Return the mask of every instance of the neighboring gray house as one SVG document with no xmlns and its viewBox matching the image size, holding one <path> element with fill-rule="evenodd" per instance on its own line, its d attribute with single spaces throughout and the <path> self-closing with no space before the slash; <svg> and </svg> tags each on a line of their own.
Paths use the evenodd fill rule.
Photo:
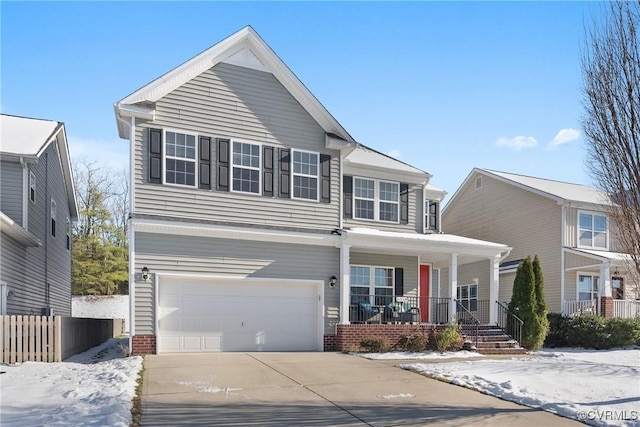
<svg viewBox="0 0 640 427">
<path fill-rule="evenodd" d="M 0 233 L 0 314 L 54 315 L 71 316 L 71 224 L 77 220 L 78 212 L 64 124 L 60 122 L 13 116 L 2 114 L 0 118 Z"/>
<path fill-rule="evenodd" d="M 131 165 L 130 276 L 132 352 L 137 353 L 172 352 L 318 350 L 335 347 L 341 325 L 367 321 L 433 322 L 454 320 L 455 309 L 436 313 L 432 307 L 453 307 L 457 284 L 457 266 L 482 260 L 496 290 L 499 260 L 510 250 L 506 245 L 440 234 L 440 202 L 445 193 L 430 184 L 431 175 L 356 142 L 308 90 L 253 29 L 248 26 L 114 104 L 119 136 L 130 141 Z M 401 305 L 395 312 L 387 301 Z"/>
<path fill-rule="evenodd" d="M 472 238 L 497 240 L 514 248 L 501 265 L 499 295 L 500 301 L 510 301 L 517 265 L 524 257 L 538 255 L 544 275 L 546 300 L 550 311 L 569 315 L 579 312 L 600 312 L 607 316 L 632 317 L 640 315 L 640 302 L 633 301 L 640 298 L 640 288 L 633 272 L 630 255 L 622 253 L 617 241 L 615 226 L 609 219 L 607 212 L 610 207 L 610 200 L 607 194 L 587 186 L 504 172 L 475 168 L 470 173 L 442 211 L 443 230 Z M 483 284 L 489 279 L 482 265 L 466 265 L 461 273 L 464 278 L 475 277 Z M 488 297 L 481 293 L 480 300 Z"/>
</svg>

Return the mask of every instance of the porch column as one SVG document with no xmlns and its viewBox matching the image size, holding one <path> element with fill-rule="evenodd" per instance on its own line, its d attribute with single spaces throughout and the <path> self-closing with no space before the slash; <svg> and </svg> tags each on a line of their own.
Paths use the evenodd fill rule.
<svg viewBox="0 0 640 427">
<path fill-rule="evenodd" d="M 340 317 L 339 324 L 349 324 L 350 286 L 350 245 L 343 245 L 340 248 L 340 278 L 341 276 L 340 285 Z"/>
<path fill-rule="evenodd" d="M 457 284 L 458 262 L 458 254 L 451 254 L 450 260 L 449 273 L 449 281 L 450 287 L 449 294 L 449 323 L 451 324 L 455 323 L 456 319 L 456 305 L 455 300 L 457 293 Z"/>
<path fill-rule="evenodd" d="M 498 300 L 499 290 L 499 267 L 501 256 L 497 255 L 490 259 L 491 263 L 490 270 L 490 292 L 489 296 L 490 300 L 489 313 L 489 320 L 490 324 L 497 324 L 498 319 L 497 316 L 496 301 Z"/>
<path fill-rule="evenodd" d="M 598 297 L 612 297 L 611 277 L 610 270 L 610 264 L 611 263 L 607 262 L 600 265 L 600 276 L 598 290 Z"/>
</svg>

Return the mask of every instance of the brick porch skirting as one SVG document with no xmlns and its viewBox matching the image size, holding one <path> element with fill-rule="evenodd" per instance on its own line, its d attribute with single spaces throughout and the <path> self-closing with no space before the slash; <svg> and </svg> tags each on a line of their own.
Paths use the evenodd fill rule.
<svg viewBox="0 0 640 427">
<path fill-rule="evenodd" d="M 135 355 L 156 354 L 156 335 L 134 335 L 132 338 L 132 345 L 131 354 Z"/>
<path fill-rule="evenodd" d="M 430 342 L 433 342 L 433 336 L 434 326 L 426 324 L 419 325 L 405 324 L 350 324 L 346 325 L 338 324 L 335 339 L 335 351 L 359 351 L 361 340 L 368 337 L 385 337 L 392 347 L 397 344 L 402 335 L 418 332 L 422 332 L 430 335 Z M 325 347 L 326 345 L 326 337 L 325 339 Z"/>
</svg>

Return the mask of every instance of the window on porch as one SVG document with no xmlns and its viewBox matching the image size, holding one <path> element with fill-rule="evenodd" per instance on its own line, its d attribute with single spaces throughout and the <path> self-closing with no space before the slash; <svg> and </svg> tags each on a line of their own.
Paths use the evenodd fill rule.
<svg viewBox="0 0 640 427">
<path fill-rule="evenodd" d="M 596 299 L 598 295 L 599 277 L 594 275 L 579 274 L 578 279 L 578 301 L 584 301 Z"/>
<path fill-rule="evenodd" d="M 360 302 L 369 302 L 375 305 L 384 305 L 389 302 L 394 293 L 394 268 L 392 267 L 351 266 L 351 304 L 356 304 Z"/>
<path fill-rule="evenodd" d="M 457 288 L 457 294 L 456 298 L 467 310 L 472 311 L 477 311 L 478 297 L 478 284 L 468 284 L 466 285 L 459 285 Z"/>
</svg>

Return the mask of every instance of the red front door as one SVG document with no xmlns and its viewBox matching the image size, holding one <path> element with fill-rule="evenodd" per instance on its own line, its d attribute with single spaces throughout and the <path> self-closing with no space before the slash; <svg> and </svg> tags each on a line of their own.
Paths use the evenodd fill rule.
<svg viewBox="0 0 640 427">
<path fill-rule="evenodd" d="M 421 316 L 421 322 L 428 322 L 429 318 L 429 298 L 430 276 L 430 265 L 420 265 L 419 289 L 419 293 L 420 301 L 419 305 Z"/>
</svg>

